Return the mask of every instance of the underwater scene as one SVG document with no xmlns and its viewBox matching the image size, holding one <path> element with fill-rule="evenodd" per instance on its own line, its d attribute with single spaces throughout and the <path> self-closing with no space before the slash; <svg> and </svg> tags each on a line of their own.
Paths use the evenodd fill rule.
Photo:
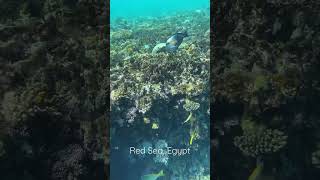
<svg viewBox="0 0 320 180">
<path fill-rule="evenodd" d="M 212 92 L 211 100 L 212 126 L 211 132 L 212 142 L 212 158 L 211 175 L 213 179 L 220 180 L 320 180 L 320 58 L 320 6 L 319 1 L 296 0 L 271 0 L 263 1 L 241 0 L 239 1 L 218 1 L 213 7 L 217 10 L 212 10 L 214 22 L 213 43 L 211 62 Z"/>
<path fill-rule="evenodd" d="M 144 1 L 140 0 L 130 1 L 111 0 L 110 5 L 110 79 L 111 97 L 110 162 L 110 180 L 210 180 L 210 85 L 209 81 L 210 71 L 210 2 L 206 0 L 194 1 L 166 0 Z"/>
</svg>

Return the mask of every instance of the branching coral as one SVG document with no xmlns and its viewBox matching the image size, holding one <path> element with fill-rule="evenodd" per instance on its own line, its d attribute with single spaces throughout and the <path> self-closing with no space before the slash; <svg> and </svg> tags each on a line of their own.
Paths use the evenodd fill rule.
<svg viewBox="0 0 320 180">
<path fill-rule="evenodd" d="M 79 178 L 80 176 L 84 176 L 87 172 L 86 166 L 82 164 L 85 162 L 86 154 L 84 150 L 78 145 L 71 145 L 66 148 L 58 152 L 56 155 L 58 159 L 55 163 L 52 168 L 52 175 L 53 179 L 58 180 L 60 180 L 68 178 Z"/>
<path fill-rule="evenodd" d="M 278 92 L 280 92 L 283 96 L 290 97 L 294 97 L 297 95 L 299 86 L 299 77 L 296 75 L 292 73 L 293 74 L 277 74 L 272 76 L 271 79 L 272 84 L 274 89 Z"/>
<path fill-rule="evenodd" d="M 227 99 L 232 102 L 236 101 L 237 100 L 248 100 L 248 85 L 250 84 L 251 80 L 248 74 L 240 72 L 241 71 L 237 72 L 236 71 L 234 72 L 229 72 L 225 73 L 222 77 L 217 77 L 215 83 L 214 81 L 215 84 L 213 92 L 215 97 L 223 97 Z"/>
<path fill-rule="evenodd" d="M 244 128 L 244 132 L 242 136 L 238 136 L 234 138 L 234 143 L 244 154 L 248 156 L 257 157 L 262 155 L 274 153 L 278 151 L 286 145 L 287 141 L 287 137 L 282 131 L 274 129 L 268 129 L 264 127 L 254 127 L 245 129 Z"/>
<path fill-rule="evenodd" d="M 184 103 L 183 107 L 186 111 L 191 112 L 197 110 L 200 106 L 200 104 L 191 100 L 187 99 L 185 101 L 185 105 Z"/>
<path fill-rule="evenodd" d="M 180 52 L 175 55 L 171 55 L 160 53 L 155 55 L 147 54 L 140 54 L 136 53 L 127 60 L 123 62 L 122 66 L 117 66 L 111 70 L 112 77 L 111 86 L 111 95 L 112 103 L 118 101 L 122 98 L 125 98 L 135 103 L 140 112 L 146 113 L 152 106 L 154 102 L 160 99 L 168 99 L 168 97 L 177 95 L 182 96 L 188 96 L 190 97 L 199 95 L 205 93 L 208 89 L 208 68 L 205 66 L 208 61 L 205 57 L 195 59 L 185 52 Z M 193 103 L 183 106 L 189 110 L 197 109 L 199 104 Z M 123 79 L 123 73 L 130 74 L 130 75 Z"/>
</svg>

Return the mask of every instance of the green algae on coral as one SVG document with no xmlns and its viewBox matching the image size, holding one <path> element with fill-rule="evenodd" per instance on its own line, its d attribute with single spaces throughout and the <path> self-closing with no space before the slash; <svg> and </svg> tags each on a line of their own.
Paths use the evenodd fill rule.
<svg viewBox="0 0 320 180">
<path fill-rule="evenodd" d="M 267 89 L 268 85 L 268 79 L 267 77 L 262 75 L 259 75 L 255 77 L 254 84 L 254 88 L 253 86 L 254 91 L 263 90 Z"/>
</svg>

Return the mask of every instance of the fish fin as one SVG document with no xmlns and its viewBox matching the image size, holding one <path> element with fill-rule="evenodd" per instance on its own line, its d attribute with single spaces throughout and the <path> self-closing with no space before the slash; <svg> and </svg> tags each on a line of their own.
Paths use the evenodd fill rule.
<svg viewBox="0 0 320 180">
<path fill-rule="evenodd" d="M 165 175 L 162 169 L 158 174 L 158 176 L 164 176 Z"/>
</svg>

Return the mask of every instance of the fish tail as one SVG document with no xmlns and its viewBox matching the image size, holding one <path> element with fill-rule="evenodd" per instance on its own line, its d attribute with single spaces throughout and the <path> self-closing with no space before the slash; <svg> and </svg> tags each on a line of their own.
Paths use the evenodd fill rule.
<svg viewBox="0 0 320 180">
<path fill-rule="evenodd" d="M 262 171 L 262 166 L 258 165 L 253 171 L 249 177 L 248 180 L 256 180 L 260 175 Z"/>
<path fill-rule="evenodd" d="M 189 145 L 192 145 L 194 137 L 192 134 L 189 142 Z"/>
<path fill-rule="evenodd" d="M 158 175 L 160 176 L 164 176 L 165 175 L 163 171 L 164 170 L 161 170 Z"/>
</svg>

